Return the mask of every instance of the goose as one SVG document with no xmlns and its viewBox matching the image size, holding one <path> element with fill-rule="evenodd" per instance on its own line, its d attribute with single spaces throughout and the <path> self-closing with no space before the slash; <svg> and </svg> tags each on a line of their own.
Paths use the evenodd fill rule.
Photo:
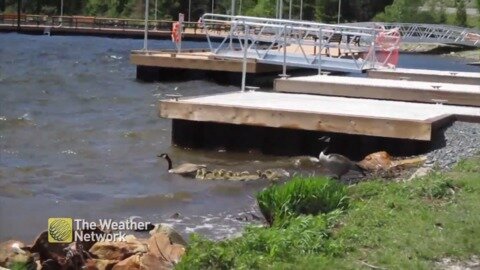
<svg viewBox="0 0 480 270">
<path fill-rule="evenodd" d="M 167 160 L 168 164 L 168 172 L 172 174 L 178 174 L 184 176 L 189 176 L 194 177 L 198 170 L 204 168 L 206 168 L 206 165 L 189 163 L 184 163 L 174 168 L 172 168 L 172 161 L 168 154 L 164 153 L 161 154 L 156 157 L 158 157 L 163 158 Z"/>
<path fill-rule="evenodd" d="M 358 165 L 357 163 L 352 161 L 346 157 L 342 155 L 338 154 L 325 154 L 326 149 L 321 151 L 319 155 L 319 160 L 322 165 L 327 168 L 330 172 L 334 174 L 337 179 L 342 179 L 340 178 L 351 170 L 356 171 L 360 173 L 365 177 L 365 170 Z"/>
</svg>

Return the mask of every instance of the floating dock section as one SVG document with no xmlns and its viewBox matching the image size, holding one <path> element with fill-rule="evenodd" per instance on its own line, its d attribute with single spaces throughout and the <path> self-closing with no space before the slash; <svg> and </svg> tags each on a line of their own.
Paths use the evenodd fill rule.
<svg viewBox="0 0 480 270">
<path fill-rule="evenodd" d="M 472 117 L 480 119 L 480 108 L 430 104 L 409 103 L 396 101 L 375 100 L 300 94 L 260 92 L 235 92 L 230 93 L 198 97 L 164 100 L 159 103 L 159 116 L 166 118 L 199 122 L 212 122 L 228 124 L 292 129 L 340 133 L 428 141 L 432 138 L 432 131 L 452 121 L 452 117 Z"/>
<path fill-rule="evenodd" d="M 480 86 L 480 72 L 477 73 L 473 72 L 442 71 L 436 70 L 414 69 L 407 69 L 397 68 L 395 69 L 388 69 L 368 70 L 368 77 L 372 78 L 385 79 L 399 79 L 411 81 L 421 81 L 432 82 L 445 83 L 466 84 L 470 84 Z"/>
<path fill-rule="evenodd" d="M 314 75 L 316 76 L 308 76 L 289 78 L 276 79 L 274 83 L 275 90 L 281 92 L 312 94 L 331 96 L 339 96 L 361 98 L 367 98 L 419 102 L 448 104 L 472 106 L 480 106 L 480 85 L 460 84 L 394 80 L 336 76 Z"/>
<path fill-rule="evenodd" d="M 242 71 L 242 59 L 227 59 L 216 56 L 209 52 L 184 52 L 180 53 L 172 52 L 152 52 L 146 53 L 142 51 L 132 51 L 130 58 L 132 63 L 138 66 L 144 66 L 164 68 L 177 69 L 205 70 L 208 71 L 221 71 L 241 73 Z M 281 66 L 259 63 L 256 61 L 251 59 L 247 61 L 247 67 L 246 72 L 254 74 L 258 73 L 279 72 L 283 69 Z"/>
</svg>

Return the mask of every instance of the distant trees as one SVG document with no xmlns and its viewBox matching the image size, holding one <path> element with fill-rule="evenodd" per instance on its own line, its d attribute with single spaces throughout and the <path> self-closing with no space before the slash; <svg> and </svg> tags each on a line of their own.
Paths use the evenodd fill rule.
<svg viewBox="0 0 480 270">
<path fill-rule="evenodd" d="M 466 26 L 467 24 L 467 17 L 465 0 L 456 0 L 455 3 L 456 9 L 455 24 L 461 26 Z"/>
<path fill-rule="evenodd" d="M 394 0 L 393 4 L 386 7 L 384 12 L 377 14 L 374 19 L 378 21 L 393 22 L 428 22 L 433 20 L 432 15 L 427 12 L 421 12 L 419 8 L 425 2 L 422 0 Z"/>
</svg>

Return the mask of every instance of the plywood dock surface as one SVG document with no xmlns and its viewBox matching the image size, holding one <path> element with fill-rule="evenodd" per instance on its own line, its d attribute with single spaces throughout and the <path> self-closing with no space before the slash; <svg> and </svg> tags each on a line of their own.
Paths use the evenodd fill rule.
<svg viewBox="0 0 480 270">
<path fill-rule="evenodd" d="M 160 116 L 166 118 L 225 123 L 241 125 L 249 125 L 275 127 L 355 134 L 421 140 L 430 140 L 432 131 L 438 126 L 445 123 L 445 119 L 454 115 L 466 115 L 480 118 L 480 108 L 475 108 L 430 104 L 419 104 L 402 102 L 305 95 L 297 94 L 258 92 L 236 92 L 223 94 L 174 100 L 165 100 L 160 102 L 159 109 Z"/>
<path fill-rule="evenodd" d="M 369 70 L 367 75 L 371 78 L 390 79 L 398 79 L 409 80 L 424 81 L 435 82 L 452 83 L 465 84 L 480 85 L 480 72 L 469 72 L 447 71 L 434 70 L 418 69 L 409 69 L 397 68 L 395 69 L 389 69 Z"/>
<path fill-rule="evenodd" d="M 242 59 L 223 59 L 216 56 L 209 52 L 200 53 L 200 52 L 187 53 L 163 52 L 149 52 L 148 54 L 141 51 L 132 51 L 130 58 L 131 62 L 136 65 L 166 68 L 200 70 L 217 71 L 242 72 Z M 277 72 L 281 71 L 282 67 L 277 65 L 263 64 L 251 59 L 247 61 L 247 73 L 260 73 Z"/>
<path fill-rule="evenodd" d="M 354 77 L 314 75 L 314 76 L 295 77 L 286 79 L 279 79 L 275 80 L 275 90 L 282 92 L 303 93 L 338 96 L 381 99 L 419 102 L 452 104 L 474 106 L 480 106 L 480 86 L 476 85 L 426 82 L 418 81 L 402 81 L 386 79 L 378 79 Z"/>
</svg>

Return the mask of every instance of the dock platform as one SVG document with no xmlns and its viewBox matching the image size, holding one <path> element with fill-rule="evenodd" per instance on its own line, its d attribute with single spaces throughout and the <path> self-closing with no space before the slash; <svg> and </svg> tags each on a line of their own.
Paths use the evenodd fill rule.
<svg viewBox="0 0 480 270">
<path fill-rule="evenodd" d="M 339 96 L 359 98 L 367 98 L 393 100 L 415 102 L 436 103 L 460 105 L 473 106 L 480 106 L 480 85 L 475 85 L 410 81 L 402 81 L 386 79 L 378 79 L 355 77 L 315 75 L 310 76 L 276 79 L 274 83 L 275 91 L 282 92 L 325 95 L 330 96 Z"/>
<path fill-rule="evenodd" d="M 480 73 L 472 72 L 443 71 L 437 70 L 413 69 L 407 69 L 398 68 L 394 69 L 387 69 L 367 70 L 368 77 L 372 78 L 385 79 L 397 79 L 412 81 L 421 81 L 432 82 L 445 83 L 468 84 L 476 85 L 480 86 Z"/>
<path fill-rule="evenodd" d="M 340 133 L 426 141 L 431 140 L 433 131 L 457 118 L 480 119 L 480 108 L 432 104 L 411 103 L 395 101 L 375 100 L 300 94 L 261 92 L 235 92 L 206 96 L 165 100 L 159 102 L 159 113 L 160 117 L 198 122 L 209 122 L 239 125 L 253 126 Z"/>
<path fill-rule="evenodd" d="M 227 59 L 215 56 L 215 55 L 209 52 L 184 52 L 180 53 L 172 52 L 150 52 L 147 54 L 142 51 L 132 51 L 130 58 L 132 64 L 139 66 L 145 66 L 162 68 L 177 69 L 203 70 L 242 73 L 242 59 Z M 260 63 L 252 59 L 248 59 L 246 72 L 255 74 L 259 73 L 280 72 L 283 68 L 280 66 Z"/>
</svg>

